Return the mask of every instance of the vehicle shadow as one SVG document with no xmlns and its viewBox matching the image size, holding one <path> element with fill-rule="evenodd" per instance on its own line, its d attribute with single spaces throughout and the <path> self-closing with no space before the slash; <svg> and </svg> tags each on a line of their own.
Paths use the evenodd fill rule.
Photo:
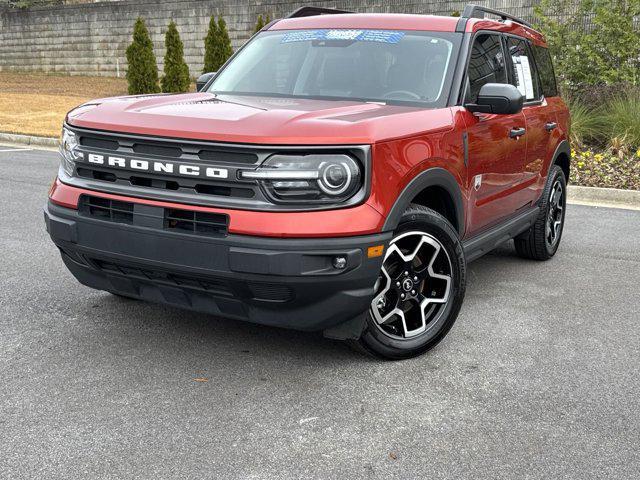
<svg viewBox="0 0 640 480">
<path fill-rule="evenodd" d="M 112 322 L 109 331 L 127 335 L 127 342 L 164 352 L 188 352 L 195 357 L 215 353 L 217 358 L 228 356 L 232 359 L 238 356 L 260 358 L 264 361 L 286 361 L 290 359 L 312 359 L 317 364 L 349 361 L 377 362 L 378 360 L 366 357 L 350 348 L 346 343 L 324 338 L 321 332 L 302 332 L 223 318 L 173 307 L 117 297 L 104 292 L 98 292 L 84 303 L 78 306 L 84 316 L 98 316 L 106 322 Z M 467 295 L 473 295 L 475 289 L 495 278 L 495 273 L 509 264 L 520 269 L 522 260 L 513 252 L 513 247 L 507 244 L 470 265 L 467 291 Z M 458 321 L 463 321 L 466 313 L 464 305 Z"/>
</svg>

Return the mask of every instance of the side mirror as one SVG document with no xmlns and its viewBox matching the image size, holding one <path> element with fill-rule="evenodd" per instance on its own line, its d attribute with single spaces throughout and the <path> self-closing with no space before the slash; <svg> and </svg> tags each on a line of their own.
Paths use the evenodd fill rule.
<svg viewBox="0 0 640 480">
<path fill-rule="evenodd" d="M 205 86 L 209 81 L 211 79 L 215 76 L 217 72 L 209 72 L 203 74 L 199 76 L 196 82 L 196 88 L 197 92 L 199 92 L 203 90 Z"/>
<path fill-rule="evenodd" d="M 489 83 L 482 86 L 479 92 L 476 104 L 468 104 L 464 107 L 473 112 L 487 113 L 494 114 L 515 114 L 521 111 L 524 103 L 524 97 L 518 89 L 518 88 L 510 84 Z"/>
</svg>

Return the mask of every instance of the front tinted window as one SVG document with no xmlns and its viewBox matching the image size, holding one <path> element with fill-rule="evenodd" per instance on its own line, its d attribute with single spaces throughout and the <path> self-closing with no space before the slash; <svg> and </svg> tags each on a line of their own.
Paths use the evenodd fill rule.
<svg viewBox="0 0 640 480">
<path fill-rule="evenodd" d="M 445 105 L 451 79 L 453 60 L 457 54 L 460 35 L 436 32 L 364 30 L 326 30 L 265 31 L 250 42 L 214 80 L 208 91 L 223 94 L 240 94 L 308 98 L 351 99 L 392 103 L 417 103 L 433 106 Z"/>
<path fill-rule="evenodd" d="M 525 97 L 525 101 L 534 101 L 541 99 L 541 94 L 535 62 L 532 57 L 530 49 L 528 47 L 528 42 L 523 39 L 512 37 L 507 37 L 507 47 L 511 59 L 512 73 L 512 82 L 520 91 Z"/>
<path fill-rule="evenodd" d="M 547 97 L 553 97 L 558 95 L 554 70 L 550 54 L 547 48 L 535 45 L 533 48 L 533 52 L 538 70 L 543 94 Z"/>
<path fill-rule="evenodd" d="M 475 103 L 477 99 L 481 87 L 488 83 L 507 83 L 507 77 L 505 65 L 505 60 L 500 36 L 495 34 L 480 34 L 475 38 L 470 57 L 467 73 L 467 81 L 466 102 Z"/>
</svg>

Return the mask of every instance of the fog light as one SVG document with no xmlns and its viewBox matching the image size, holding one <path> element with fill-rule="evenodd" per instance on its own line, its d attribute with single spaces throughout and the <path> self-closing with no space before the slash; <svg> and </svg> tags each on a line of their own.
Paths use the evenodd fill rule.
<svg viewBox="0 0 640 480">
<path fill-rule="evenodd" d="M 333 264 L 334 268 L 339 269 L 343 269 L 345 268 L 347 264 L 347 259 L 342 256 L 338 256 L 333 258 Z"/>
</svg>

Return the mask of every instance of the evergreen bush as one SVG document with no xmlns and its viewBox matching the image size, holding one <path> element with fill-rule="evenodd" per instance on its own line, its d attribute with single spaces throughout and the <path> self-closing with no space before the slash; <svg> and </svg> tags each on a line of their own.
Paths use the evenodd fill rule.
<svg viewBox="0 0 640 480">
<path fill-rule="evenodd" d="M 231 42 L 224 19 L 220 16 L 217 23 L 212 15 L 209 24 L 209 29 L 205 41 L 205 52 L 203 73 L 214 72 L 218 71 L 219 69 L 233 53 Z"/>
<path fill-rule="evenodd" d="M 128 64 L 128 69 L 126 75 L 128 83 L 128 93 L 133 95 L 138 94 L 156 93 L 161 92 L 158 83 L 158 70 L 156 61 L 153 50 L 153 44 L 143 19 L 138 17 L 134 25 L 133 40 L 126 50 L 126 56 Z"/>
<path fill-rule="evenodd" d="M 254 34 L 260 31 L 263 27 L 267 25 L 271 22 L 270 16 L 268 13 L 265 18 L 260 14 L 253 32 Z"/>
<path fill-rule="evenodd" d="M 231 41 L 228 32 L 227 28 L 226 23 L 222 17 L 219 17 L 218 22 L 218 36 L 220 44 L 219 56 L 220 62 L 216 70 L 226 62 L 229 57 L 233 54 L 233 50 L 231 45 Z"/>
<path fill-rule="evenodd" d="M 162 91 L 166 93 L 179 93 L 188 91 L 190 84 L 189 70 L 184 58 L 184 49 L 175 22 L 171 21 L 168 27 L 165 37 L 165 44 L 166 50 L 164 58 L 164 75 L 161 81 Z"/>
<path fill-rule="evenodd" d="M 214 16 L 210 17 L 208 32 L 204 40 L 205 44 L 204 64 L 203 73 L 205 73 L 217 71 L 216 65 L 217 59 L 218 31 L 218 27 Z"/>
<path fill-rule="evenodd" d="M 255 27 L 253 32 L 254 34 L 258 32 L 264 27 L 265 23 L 261 14 L 258 17 L 258 19 Z"/>
</svg>

